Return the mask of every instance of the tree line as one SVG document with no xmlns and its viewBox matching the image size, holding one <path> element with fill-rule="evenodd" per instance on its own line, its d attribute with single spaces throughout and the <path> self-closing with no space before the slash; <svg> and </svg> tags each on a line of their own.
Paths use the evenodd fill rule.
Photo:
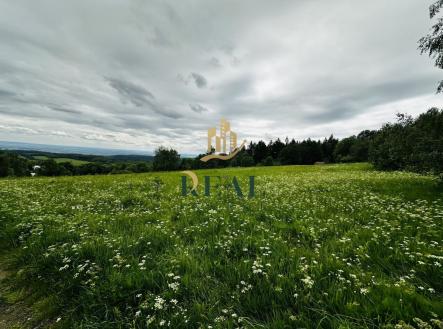
<svg viewBox="0 0 443 329">
<path fill-rule="evenodd" d="M 307 139 L 302 141 L 286 138 L 283 142 L 279 139 L 265 143 L 264 141 L 252 142 L 234 158 L 228 161 L 214 160 L 204 163 L 199 159 L 207 154 L 201 154 L 194 158 L 181 158 L 176 150 L 161 147 L 155 151 L 153 161 L 116 162 L 108 163 L 93 162 L 76 166 L 69 162 L 57 163 L 54 159 L 40 160 L 31 160 L 12 152 L 0 151 L 0 177 L 11 176 L 30 176 L 33 171 L 38 175 L 47 176 L 101 174 L 137 173 L 153 171 L 163 171 L 233 167 L 269 166 L 278 165 L 309 165 L 321 163 L 370 162 L 379 170 L 405 170 L 423 173 L 441 174 L 443 170 L 443 109 L 433 108 L 415 118 L 404 114 L 397 114 L 398 120 L 394 123 L 388 123 L 378 130 L 365 130 L 356 135 L 339 140 L 333 136 L 320 140 Z M 35 169 L 36 164 L 39 168 Z"/>
<path fill-rule="evenodd" d="M 331 135 L 330 137 L 322 140 L 313 140 L 309 139 L 301 141 L 289 140 L 287 137 L 283 143 L 280 139 L 266 143 L 264 141 L 252 142 L 233 159 L 226 161 L 214 160 L 204 163 L 199 159 L 207 154 L 201 154 L 194 158 L 186 158 L 180 159 L 178 152 L 172 149 L 160 148 L 156 151 L 153 164 L 153 170 L 203 169 L 230 167 L 239 167 L 285 165 L 309 165 L 320 163 L 370 162 L 379 170 L 405 170 L 423 173 L 439 174 L 443 173 L 443 109 L 432 108 L 416 118 L 403 114 L 397 114 L 397 122 L 384 124 L 380 130 L 364 130 L 358 134 L 340 140 Z"/>
<path fill-rule="evenodd" d="M 177 151 L 161 147 L 156 150 L 153 162 L 144 162 L 108 163 L 94 162 L 76 166 L 69 162 L 58 163 L 52 159 L 40 161 L 29 159 L 13 152 L 0 151 L 0 177 L 11 176 L 28 176 L 36 171 L 35 166 L 40 166 L 38 174 L 47 176 L 68 175 L 105 174 L 186 169 L 215 168 L 230 166 L 280 165 L 326 163 L 370 161 L 378 170 L 406 170 L 423 173 L 442 174 L 443 170 L 443 109 L 432 108 L 415 119 L 399 113 L 397 122 L 385 124 L 381 129 L 374 131 L 365 130 L 357 135 L 338 140 L 332 136 L 322 141 L 316 141 L 309 139 L 300 142 L 286 138 L 284 142 L 279 139 L 266 143 L 262 141 L 255 143 L 251 142 L 246 149 L 230 161 L 214 160 L 204 164 L 199 160 L 203 154 L 193 159 L 185 158 L 181 159 Z M 436 0 L 429 7 L 429 17 L 434 21 L 430 33 L 419 40 L 419 51 L 435 60 L 434 65 L 443 70 L 443 17 L 437 17 L 443 7 L 443 0 Z M 437 85 L 437 93 L 443 92 L 443 80 Z"/>
<path fill-rule="evenodd" d="M 108 174 L 139 173 L 152 171 L 152 162 L 115 162 L 111 163 L 93 162 L 79 165 L 75 165 L 68 161 L 64 162 L 58 162 L 53 159 L 39 160 L 29 159 L 11 151 L 0 151 L 0 177 L 13 176 L 18 177 L 35 175 L 40 176 L 62 176 L 85 175 Z"/>
</svg>

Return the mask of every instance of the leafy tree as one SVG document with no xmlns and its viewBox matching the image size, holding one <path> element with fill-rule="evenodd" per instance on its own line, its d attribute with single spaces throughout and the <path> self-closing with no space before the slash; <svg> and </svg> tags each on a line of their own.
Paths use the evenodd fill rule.
<svg viewBox="0 0 443 329">
<path fill-rule="evenodd" d="M 363 162 L 368 161 L 368 154 L 371 141 L 376 133 L 375 131 L 366 130 L 361 132 L 356 136 L 347 137 L 338 142 L 333 153 L 333 156 L 336 162 Z"/>
<path fill-rule="evenodd" d="M 368 161 L 368 157 L 369 147 L 370 143 L 374 136 L 376 132 L 368 130 L 364 130 L 358 134 L 356 139 L 353 145 L 351 146 L 349 155 L 352 160 L 352 161 L 359 162 L 363 162 Z"/>
<path fill-rule="evenodd" d="M 68 176 L 73 175 L 74 171 L 75 173 L 75 168 L 73 164 L 70 162 L 61 162 L 63 163 L 59 163 L 60 173 L 60 175 Z"/>
<path fill-rule="evenodd" d="M 272 156 L 269 156 L 265 158 L 263 162 L 263 165 L 266 166 L 273 166 L 274 163 L 273 158 Z"/>
<path fill-rule="evenodd" d="M 435 24 L 433 25 L 429 34 L 419 40 L 419 48 L 422 54 L 427 53 L 430 57 L 435 59 L 435 66 L 439 68 L 443 69 L 443 16 L 438 18 Z M 438 0 L 429 7 L 430 20 L 434 19 L 438 15 L 440 11 L 443 7 L 443 0 Z M 443 91 L 443 79 L 439 84 L 437 88 L 438 93 Z"/>
<path fill-rule="evenodd" d="M 350 162 L 354 161 L 353 157 L 350 154 L 352 146 L 355 144 L 357 139 L 356 136 L 350 136 L 339 141 L 334 151 L 333 156 L 334 154 L 334 159 L 338 162 Z"/>
<path fill-rule="evenodd" d="M 178 170 L 180 163 L 180 156 L 176 150 L 164 148 L 165 147 L 159 147 L 155 152 L 153 164 L 153 169 L 156 171 L 165 171 Z"/>
<path fill-rule="evenodd" d="M 322 146 L 323 161 L 327 163 L 335 162 L 334 161 L 334 151 L 338 143 L 338 139 L 335 139 L 332 134 L 328 139 L 324 139 Z"/>
<path fill-rule="evenodd" d="M 373 139 L 370 146 L 369 155 L 370 160 L 377 169 L 386 170 L 406 170 L 425 173 L 428 172 L 438 174 L 443 172 L 443 109 L 432 108 L 426 112 L 422 114 L 416 119 L 403 115 L 398 115 L 398 121 L 393 124 L 386 124 L 377 133 Z"/>
<path fill-rule="evenodd" d="M 196 169 L 194 163 L 197 159 L 187 158 L 183 158 L 181 161 L 180 168 L 185 170 Z"/>
<path fill-rule="evenodd" d="M 28 169 L 28 160 L 16 154 L 9 154 L 10 160 L 10 165 L 13 169 L 13 175 L 16 176 L 27 176 L 31 173 Z"/>
<path fill-rule="evenodd" d="M 301 164 L 313 164 L 318 161 L 322 161 L 322 155 L 320 142 L 316 141 L 314 141 L 308 138 L 308 140 L 305 140 L 300 143 L 299 148 L 300 150 Z"/>
<path fill-rule="evenodd" d="M 0 153 L 0 177 L 4 177 L 8 176 L 9 172 L 9 157 L 7 153 Z"/>
<path fill-rule="evenodd" d="M 287 165 L 299 164 L 302 162 L 301 159 L 301 155 L 299 150 L 299 146 L 298 144 L 294 142 L 295 143 L 290 143 L 284 147 L 280 153 L 280 157 L 281 161 L 282 164 Z"/>
<path fill-rule="evenodd" d="M 30 174 L 29 168 L 28 160 L 14 153 L 6 152 L 0 154 L 0 177 L 13 176 L 26 176 Z"/>
<path fill-rule="evenodd" d="M 51 159 L 49 159 L 42 162 L 42 166 L 41 171 L 42 175 L 47 176 L 58 176 L 60 173 L 60 169 L 58 165 L 55 160 Z"/>
<path fill-rule="evenodd" d="M 269 152 L 268 150 L 269 157 L 270 155 L 273 159 L 277 159 L 279 156 L 281 151 L 285 146 L 286 145 L 279 140 L 281 139 L 278 139 L 274 142 L 271 141 L 268 146 Z"/>
<path fill-rule="evenodd" d="M 241 166 L 244 167 L 251 167 L 255 165 L 254 160 L 250 155 L 244 154 L 246 155 L 243 155 L 240 161 L 241 161 Z"/>
<path fill-rule="evenodd" d="M 119 164 L 110 165 L 110 164 L 91 163 L 87 163 L 82 165 L 75 168 L 75 174 L 80 175 L 86 175 L 91 174 L 89 175 L 102 174 L 107 174 L 113 172 L 113 173 L 120 172 L 125 169 L 125 165 Z"/>
<path fill-rule="evenodd" d="M 257 164 L 261 162 L 265 159 L 268 154 L 268 150 L 267 146 L 263 141 L 259 141 L 254 147 L 252 151 L 252 156 L 255 163 Z"/>
</svg>

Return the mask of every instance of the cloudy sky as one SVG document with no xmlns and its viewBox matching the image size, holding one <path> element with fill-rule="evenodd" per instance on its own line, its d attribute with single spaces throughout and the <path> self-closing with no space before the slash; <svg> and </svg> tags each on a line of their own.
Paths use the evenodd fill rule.
<svg viewBox="0 0 443 329">
<path fill-rule="evenodd" d="M 442 74 L 426 56 L 421 56 L 417 49 L 417 40 L 427 32 L 430 26 L 427 7 L 432 1 L 412 0 L 336 0 L 240 1 L 192 0 L 188 1 L 102 0 L 51 1 L 47 0 L 0 0 L 0 140 L 70 145 L 152 150 L 160 145 L 171 146 L 184 153 L 205 152 L 206 129 L 217 124 L 221 117 L 228 119 L 240 138 L 250 140 L 284 138 L 322 138 L 331 134 L 342 137 L 357 133 L 361 130 L 378 128 L 383 122 L 393 121 L 395 112 L 420 113 L 432 106 L 443 106 L 443 96 L 434 93 Z"/>
</svg>

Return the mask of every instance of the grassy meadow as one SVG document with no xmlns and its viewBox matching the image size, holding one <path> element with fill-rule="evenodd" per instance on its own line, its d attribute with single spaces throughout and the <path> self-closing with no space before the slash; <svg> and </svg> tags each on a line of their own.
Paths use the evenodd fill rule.
<svg viewBox="0 0 443 329">
<path fill-rule="evenodd" d="M 9 274 L 3 282 L 0 304 L 11 305 L 21 301 L 30 307 L 31 316 L 19 325 L 25 328 L 41 324 L 55 328 L 443 328 L 443 191 L 434 177 L 401 172 L 378 172 L 366 164 L 341 165 L 263 167 L 196 171 L 203 186 L 203 175 L 235 175 L 246 192 L 247 175 L 255 175 L 256 198 L 238 198 L 230 186 L 222 186 L 206 198 L 201 190 L 198 196 L 181 197 L 181 174 L 177 172 L 121 175 L 45 178 L 0 179 L 0 265 Z"/>
</svg>

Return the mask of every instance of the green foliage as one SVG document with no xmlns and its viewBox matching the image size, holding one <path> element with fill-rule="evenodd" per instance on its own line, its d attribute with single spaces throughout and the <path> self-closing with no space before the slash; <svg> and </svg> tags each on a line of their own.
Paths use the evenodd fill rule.
<svg viewBox="0 0 443 329">
<path fill-rule="evenodd" d="M 239 199 L 230 188 L 210 196 L 180 197 L 180 173 L 156 173 L 132 175 L 10 179 L 0 181 L 0 234 L 1 252 L 9 261 L 16 289 L 31 292 L 41 318 L 58 327 L 71 328 L 265 328 L 414 328 L 429 326 L 437 328 L 443 316 L 443 265 L 441 218 L 443 214 L 443 192 L 432 177 L 403 172 L 377 172 L 366 164 L 244 168 L 233 168 L 196 171 L 202 183 L 204 175 L 235 175 L 243 188 L 249 175 L 256 175 L 256 197 Z"/>
<path fill-rule="evenodd" d="M 301 142 L 296 142 L 293 140 L 282 149 L 280 153 L 279 158 L 282 164 L 313 164 L 319 161 L 323 161 L 324 159 L 322 151 L 324 143 L 330 143 L 325 139 L 323 143 L 319 141 L 315 141 L 308 139 Z M 327 149 L 326 147 L 323 148 Z"/>
<path fill-rule="evenodd" d="M 429 173 L 438 174 L 443 172 L 443 110 L 433 108 L 415 119 L 401 114 L 398 117 L 398 122 L 393 124 L 387 124 L 376 134 L 371 145 L 369 156 L 371 161 L 377 169 L 388 170 L 406 170 L 424 173 Z"/>
<path fill-rule="evenodd" d="M 363 162 L 371 161 L 377 169 L 386 170 L 407 170 L 437 174 L 442 172 L 442 136 L 443 127 L 441 110 L 434 108 L 415 119 L 399 114 L 399 122 L 395 124 L 387 124 L 377 131 L 364 130 L 356 136 L 350 136 L 339 141 L 332 136 L 322 141 L 309 139 L 300 141 L 286 139 L 284 144 L 278 139 L 267 144 L 262 141 L 249 143 L 247 149 L 241 151 L 233 159 L 226 161 L 215 159 L 204 163 L 200 159 L 206 154 L 201 154 L 194 158 L 185 158 L 181 159 L 177 151 L 161 147 L 156 150 L 153 163 L 137 160 L 139 156 L 124 156 L 119 160 L 109 157 L 97 157 L 96 162 L 92 156 L 71 155 L 77 159 L 71 160 L 66 157 L 56 157 L 52 154 L 40 155 L 25 152 L 22 154 L 43 159 L 38 161 L 30 161 L 23 157 L 6 153 L 0 156 L 0 177 L 9 176 L 21 176 L 28 175 L 33 164 L 40 164 L 43 168 L 36 174 L 48 176 L 60 176 L 96 174 L 121 174 L 135 172 L 184 170 L 199 169 L 210 169 L 232 167 L 251 167 L 257 165 L 311 165 L 319 162 L 324 163 L 340 163 Z"/>
<path fill-rule="evenodd" d="M 334 151 L 334 158 L 339 162 L 351 162 L 355 160 L 351 154 L 350 155 L 352 146 L 356 143 L 357 139 L 355 136 L 350 136 L 352 137 L 345 138 L 339 141 Z"/>
<path fill-rule="evenodd" d="M 353 136 L 340 140 L 337 144 L 333 152 L 333 158 L 338 162 L 364 162 L 368 160 L 368 154 L 370 145 L 374 136 L 377 132 L 373 131 L 366 130 L 361 132 L 357 136 Z"/>
<path fill-rule="evenodd" d="M 157 171 L 167 171 L 176 170 L 179 168 L 180 160 L 180 156 L 176 150 L 163 148 L 162 146 L 155 151 L 155 154 L 153 164 L 153 169 Z"/>
<path fill-rule="evenodd" d="M 0 177 L 13 176 L 19 177 L 22 176 L 30 176 L 31 172 L 35 172 L 37 176 L 64 176 L 96 174 L 106 174 L 129 173 L 133 172 L 138 173 L 152 171 L 152 166 L 151 162 L 143 161 L 138 160 L 145 158 L 150 159 L 146 156 L 115 156 L 101 157 L 86 155 L 80 155 L 72 154 L 74 158 L 62 157 L 58 157 L 52 153 L 45 153 L 46 155 L 34 155 L 35 152 L 23 151 L 10 151 L 0 152 Z M 34 170 L 36 165 L 41 167 Z M 92 161 L 81 160 L 87 159 Z M 37 152 L 40 154 L 44 152 Z"/>
<path fill-rule="evenodd" d="M 301 164 L 301 158 L 298 146 L 295 142 L 285 146 L 280 153 L 280 157 L 282 164 L 286 165 L 291 164 Z"/>
<path fill-rule="evenodd" d="M 27 160 L 15 154 L 7 152 L 0 152 L 0 177 L 13 176 L 22 176 L 29 175 L 29 165 Z"/>
<path fill-rule="evenodd" d="M 9 164 L 9 157 L 8 155 L 4 153 L 0 153 L 0 177 L 4 177 L 8 176 L 9 172 L 10 165 Z"/>
<path fill-rule="evenodd" d="M 45 160 L 42 162 L 41 171 L 42 175 L 47 176 L 56 176 L 60 175 L 61 171 L 61 169 L 58 165 L 56 161 L 52 159 L 47 159 L 49 160 Z"/>
<path fill-rule="evenodd" d="M 65 163 L 69 162 L 70 163 L 74 166 L 77 166 L 89 163 L 88 161 L 73 159 L 66 157 L 61 157 L 59 158 L 54 158 L 54 160 L 58 163 Z"/>
<path fill-rule="evenodd" d="M 244 154 L 240 159 L 240 165 L 243 167 L 250 167 L 255 165 L 254 160 L 250 155 L 246 154 Z"/>
<path fill-rule="evenodd" d="M 267 147 L 268 149 L 268 158 L 269 156 L 273 159 L 277 159 L 285 146 L 286 145 L 279 140 L 281 139 L 277 139 L 274 143 L 271 139 Z"/>
<path fill-rule="evenodd" d="M 263 165 L 266 166 L 271 166 L 275 163 L 273 163 L 273 159 L 272 156 L 269 156 L 265 158 L 263 162 Z"/>
<path fill-rule="evenodd" d="M 260 141 L 252 148 L 250 148 L 250 154 L 253 158 L 254 162 L 257 164 L 261 162 L 268 156 L 269 151 L 265 142 L 261 141 Z"/>
<path fill-rule="evenodd" d="M 419 48 L 422 54 L 427 53 L 430 57 L 435 59 L 435 66 L 443 70 L 443 17 L 437 17 L 443 7 L 443 0 L 437 0 L 429 7 L 430 18 L 433 19 L 437 18 L 437 20 L 432 27 L 430 33 L 424 37 L 419 40 Z M 443 92 L 443 79 L 439 84 L 437 88 L 437 93 Z"/>
</svg>

